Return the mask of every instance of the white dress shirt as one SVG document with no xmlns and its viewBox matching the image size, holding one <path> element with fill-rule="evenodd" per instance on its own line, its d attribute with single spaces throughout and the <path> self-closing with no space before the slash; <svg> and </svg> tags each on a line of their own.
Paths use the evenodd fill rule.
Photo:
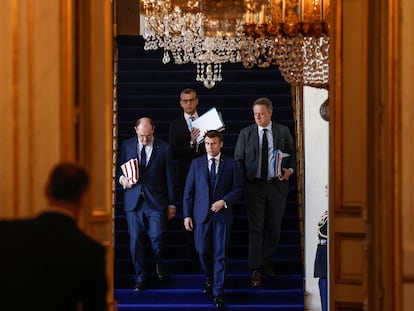
<svg viewBox="0 0 414 311">
<path fill-rule="evenodd" d="M 274 163 L 275 159 L 274 154 L 274 146 L 272 130 L 272 123 L 271 121 L 267 127 L 262 127 L 258 126 L 259 146 L 259 151 L 260 155 L 258 168 L 256 174 L 256 178 L 261 178 L 261 148 L 263 140 L 264 129 L 267 129 L 266 134 L 267 134 L 268 148 L 268 177 L 269 179 L 277 177 L 275 176 Z"/>
</svg>

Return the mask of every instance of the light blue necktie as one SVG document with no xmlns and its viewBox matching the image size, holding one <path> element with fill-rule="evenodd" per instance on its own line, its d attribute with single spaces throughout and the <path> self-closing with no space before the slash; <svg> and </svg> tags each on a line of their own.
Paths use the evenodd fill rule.
<svg viewBox="0 0 414 311">
<path fill-rule="evenodd" d="M 189 126 L 188 124 L 190 131 L 192 128 L 192 123 L 195 119 L 195 117 L 193 116 L 191 116 L 187 119 L 189 119 Z"/>
</svg>

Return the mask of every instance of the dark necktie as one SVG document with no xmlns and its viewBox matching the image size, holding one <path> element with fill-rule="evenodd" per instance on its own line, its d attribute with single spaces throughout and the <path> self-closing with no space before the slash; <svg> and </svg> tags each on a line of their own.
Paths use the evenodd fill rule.
<svg viewBox="0 0 414 311">
<path fill-rule="evenodd" d="M 268 147 L 267 134 L 266 136 L 267 129 L 263 129 L 262 147 L 262 151 L 261 174 L 261 178 L 265 180 L 267 180 L 268 170 Z"/>
<path fill-rule="evenodd" d="M 211 160 L 210 172 L 212 184 L 214 185 L 216 177 L 216 162 L 215 158 L 211 158 L 210 160 Z"/>
<path fill-rule="evenodd" d="M 141 162 L 140 160 L 141 171 L 144 172 L 147 162 L 145 149 L 146 145 L 143 145 L 141 151 Z"/>
<path fill-rule="evenodd" d="M 212 203 L 214 199 L 214 192 L 216 180 L 216 163 L 215 158 L 211 158 L 210 172 L 209 185 L 209 198 Z"/>
</svg>

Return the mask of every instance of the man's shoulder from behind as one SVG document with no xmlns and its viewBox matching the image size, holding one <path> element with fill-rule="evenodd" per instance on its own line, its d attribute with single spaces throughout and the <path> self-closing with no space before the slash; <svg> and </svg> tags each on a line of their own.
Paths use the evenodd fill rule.
<svg viewBox="0 0 414 311">
<path fill-rule="evenodd" d="M 87 234 L 78 226 L 75 220 L 71 217 L 60 212 L 45 210 L 44 212 L 40 213 L 37 217 L 33 219 L 33 223 L 39 232 L 44 231 L 47 235 L 51 234 L 55 230 L 55 238 L 61 234 L 61 238 L 64 239 L 68 238 L 74 242 L 75 244 L 82 245 L 80 242 L 84 243 L 83 246 L 93 247 L 96 249 L 103 249 L 102 245 Z"/>
<path fill-rule="evenodd" d="M 0 240 L 3 241 L 10 242 L 14 243 L 21 238 L 27 238 L 30 233 L 31 228 L 33 228 L 34 224 L 34 218 L 26 218 L 28 219 L 8 220 L 0 220 Z"/>
<path fill-rule="evenodd" d="M 22 219 L 4 219 L 0 220 L 0 229 L 3 230 L 7 230 L 14 227 L 22 226 L 26 226 L 31 223 L 33 222 L 33 218 L 26 218 Z"/>
</svg>

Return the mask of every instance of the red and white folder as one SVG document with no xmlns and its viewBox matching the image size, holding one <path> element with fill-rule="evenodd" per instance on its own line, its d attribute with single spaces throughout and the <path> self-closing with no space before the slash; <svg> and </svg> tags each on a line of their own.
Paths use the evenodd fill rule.
<svg viewBox="0 0 414 311">
<path fill-rule="evenodd" d="M 126 162 L 121 165 L 121 169 L 123 173 L 123 175 L 130 179 L 131 183 L 134 184 L 138 182 L 139 176 L 138 164 L 138 160 L 137 158 L 133 158 Z"/>
</svg>

